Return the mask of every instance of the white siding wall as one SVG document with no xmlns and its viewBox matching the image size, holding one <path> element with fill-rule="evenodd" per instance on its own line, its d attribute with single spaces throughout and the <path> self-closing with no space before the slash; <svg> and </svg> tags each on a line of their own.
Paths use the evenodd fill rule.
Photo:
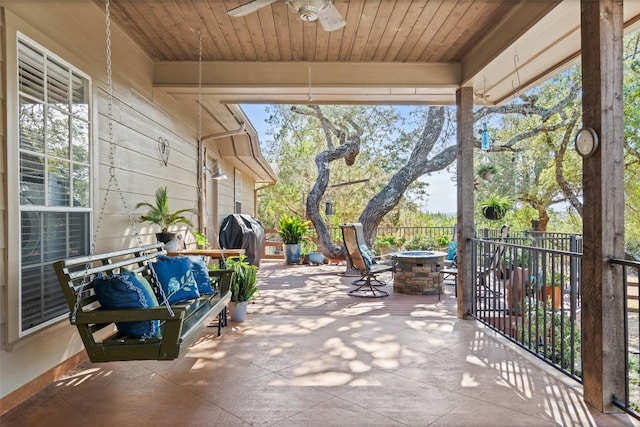
<svg viewBox="0 0 640 427">
<path fill-rule="evenodd" d="M 17 150 L 15 125 L 16 95 L 16 39 L 18 30 L 93 78 L 93 103 L 95 172 L 94 193 L 94 222 L 98 217 L 108 182 L 109 153 L 104 26 L 104 11 L 96 2 L 30 2 L 26 5 L 19 2 L 5 3 L 6 57 L 1 58 L 6 65 L 7 87 L 7 142 L 0 149 L 0 182 L 4 183 L 0 189 L 0 276 L 2 327 L 2 349 L 0 353 L 0 397 L 4 397 L 83 349 L 75 329 L 65 320 L 51 327 L 23 338 L 17 338 L 18 276 L 18 251 L 7 252 L 8 242 L 17 242 L 18 198 L 16 179 Z M 113 114 L 116 149 L 116 175 L 128 207 L 132 209 L 138 201 L 147 200 L 152 202 L 156 188 L 161 185 L 168 185 L 172 209 L 196 208 L 197 193 L 196 176 L 197 152 L 195 119 L 181 115 L 181 109 L 170 99 L 152 89 L 153 62 L 112 24 L 112 49 L 114 92 Z M 137 245 L 127 211 L 117 193 L 108 197 L 96 251 Z M 168 167 L 160 161 L 157 143 L 159 136 L 170 141 L 171 149 Z M 157 229 L 142 223 L 139 227 L 145 242 L 154 241 Z M 4 109 L 0 123 L 0 135 L 5 138 Z M 5 100 L 5 88 L 0 84 L 0 99 Z"/>
</svg>

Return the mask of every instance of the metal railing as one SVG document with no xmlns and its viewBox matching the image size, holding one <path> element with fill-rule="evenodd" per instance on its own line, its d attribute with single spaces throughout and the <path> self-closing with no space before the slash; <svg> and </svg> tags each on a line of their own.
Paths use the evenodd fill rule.
<svg viewBox="0 0 640 427">
<path fill-rule="evenodd" d="M 624 306 L 625 320 L 624 324 L 625 348 L 625 370 L 626 374 L 625 389 L 625 396 L 614 396 L 613 403 L 638 419 L 640 419 L 640 316 L 638 311 L 639 297 L 639 290 L 638 279 L 640 272 L 640 262 L 616 259 L 612 259 L 610 263 L 622 266 L 623 272 Z"/>
<path fill-rule="evenodd" d="M 508 238 L 501 237 L 499 230 L 479 229 L 472 241 L 472 271 L 476 271 L 473 292 L 471 315 L 481 322 L 577 381 L 582 382 L 581 339 L 581 312 L 582 298 L 581 271 L 583 242 L 581 236 L 573 234 L 524 231 L 510 231 Z M 622 265 L 624 281 L 625 345 L 626 350 L 625 367 L 625 396 L 614 396 L 613 403 L 640 420 L 640 262 L 612 259 L 611 263 Z M 378 235 L 401 237 L 409 239 L 417 235 L 433 239 L 443 236 L 453 237 L 453 227 L 378 227 Z M 338 244 L 343 240 L 338 227 L 330 230 L 333 240 Z M 315 237 L 315 233 L 310 233 L 311 240 Z"/>
<path fill-rule="evenodd" d="M 496 239 L 473 239 L 473 263 L 471 268 L 476 272 L 473 290 L 472 314 L 475 318 L 576 380 L 581 381 L 581 342 L 580 323 L 581 289 L 580 273 L 581 269 L 581 254 L 575 251 L 562 251 L 533 246 L 525 246 Z M 579 239 L 573 238 L 574 250 Z"/>
</svg>

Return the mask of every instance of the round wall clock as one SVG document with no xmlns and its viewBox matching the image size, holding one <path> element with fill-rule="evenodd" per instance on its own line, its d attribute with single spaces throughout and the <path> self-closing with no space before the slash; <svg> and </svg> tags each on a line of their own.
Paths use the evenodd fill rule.
<svg viewBox="0 0 640 427">
<path fill-rule="evenodd" d="M 594 154 L 598 147 L 599 142 L 597 134 L 594 129 L 586 127 L 582 127 L 577 133 L 575 139 L 575 146 L 576 150 L 580 155 L 584 157 L 588 157 Z"/>
</svg>

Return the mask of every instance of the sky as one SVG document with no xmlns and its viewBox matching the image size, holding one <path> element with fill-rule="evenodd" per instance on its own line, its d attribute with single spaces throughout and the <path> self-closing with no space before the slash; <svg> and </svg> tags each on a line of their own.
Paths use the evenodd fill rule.
<svg viewBox="0 0 640 427">
<path fill-rule="evenodd" d="M 426 175 L 421 179 L 429 183 L 429 198 L 426 204 L 422 208 L 424 211 L 432 213 L 439 213 L 456 214 L 457 195 L 455 182 L 452 179 L 452 174 L 444 170 L 427 176 Z M 266 141 L 268 138 L 266 132 L 267 126 L 266 121 L 267 115 L 266 111 L 267 105 L 259 104 L 243 104 L 242 108 L 256 130 L 260 141 Z"/>
</svg>

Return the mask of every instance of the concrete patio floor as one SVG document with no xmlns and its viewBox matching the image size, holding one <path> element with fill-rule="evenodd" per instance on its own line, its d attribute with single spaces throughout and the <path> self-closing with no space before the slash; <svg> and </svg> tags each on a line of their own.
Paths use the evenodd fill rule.
<svg viewBox="0 0 640 427">
<path fill-rule="evenodd" d="M 448 286 L 440 302 L 437 296 L 413 296 L 394 294 L 382 299 L 364 299 L 347 296 L 354 278 L 338 276 L 345 266 L 287 266 L 282 262 L 263 262 L 259 272 L 260 294 L 250 306 L 246 322 L 229 324 L 217 338 L 215 328 L 203 328 L 201 339 L 182 358 L 169 362 L 116 362 L 104 364 L 86 363 L 0 419 L 1 426 L 374 426 L 619 426 L 638 425 L 626 414 L 604 415 L 589 408 L 582 400 L 583 387 L 473 320 L 457 320 L 452 286 Z"/>
</svg>

